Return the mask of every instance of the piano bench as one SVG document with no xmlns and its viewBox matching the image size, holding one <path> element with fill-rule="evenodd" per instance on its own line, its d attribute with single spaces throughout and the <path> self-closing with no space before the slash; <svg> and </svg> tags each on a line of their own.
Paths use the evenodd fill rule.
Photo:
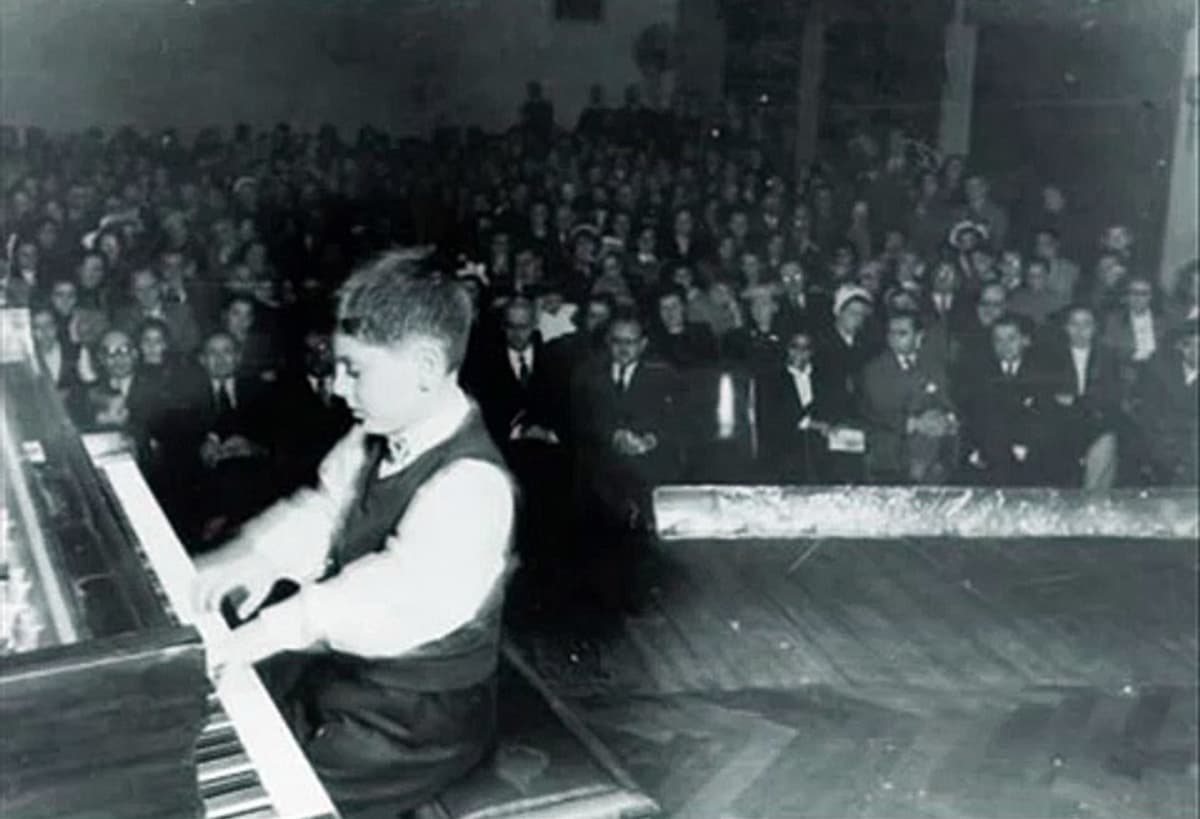
<svg viewBox="0 0 1200 819">
<path fill-rule="evenodd" d="M 642 793 L 616 760 L 583 723 L 548 687 L 509 644 L 503 648 L 499 676 L 497 749 L 490 758 L 415 814 L 422 819 L 506 819 L 511 816 L 526 819 L 637 819 L 659 815 L 658 803 Z"/>
</svg>

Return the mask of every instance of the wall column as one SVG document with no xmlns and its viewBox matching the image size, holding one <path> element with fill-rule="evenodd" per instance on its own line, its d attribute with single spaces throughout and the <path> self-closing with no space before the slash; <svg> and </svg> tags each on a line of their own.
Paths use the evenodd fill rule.
<svg viewBox="0 0 1200 819">
<path fill-rule="evenodd" d="M 797 125 L 794 155 L 797 174 L 816 157 L 819 133 L 822 90 L 825 60 L 826 19 L 823 0 L 813 0 L 809 6 L 803 26 L 797 99 Z"/>
<path fill-rule="evenodd" d="M 955 0 L 955 18 L 945 28 L 944 60 L 946 74 L 942 92 L 938 141 L 938 147 L 943 154 L 969 154 L 978 30 L 976 26 L 965 21 L 965 0 Z"/>
<path fill-rule="evenodd" d="M 1165 288 L 1172 289 L 1175 284 L 1175 275 L 1182 265 L 1200 256 L 1197 222 L 1199 217 L 1197 182 L 1200 165 L 1200 89 L 1198 85 L 1198 32 L 1196 18 L 1186 33 L 1181 85 L 1179 94 L 1177 125 L 1173 145 L 1169 196 L 1161 259 L 1161 282 Z"/>
</svg>

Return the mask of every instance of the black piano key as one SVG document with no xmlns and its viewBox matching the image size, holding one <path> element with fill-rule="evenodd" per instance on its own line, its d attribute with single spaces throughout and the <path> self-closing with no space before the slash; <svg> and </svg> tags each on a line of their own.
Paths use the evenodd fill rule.
<svg viewBox="0 0 1200 819">
<path fill-rule="evenodd" d="M 270 798 L 260 784 L 255 781 L 251 784 L 241 783 L 242 787 L 232 787 L 223 792 L 204 797 L 205 815 L 207 819 L 241 819 L 245 817 L 273 817 L 277 815 L 271 805 Z"/>
</svg>

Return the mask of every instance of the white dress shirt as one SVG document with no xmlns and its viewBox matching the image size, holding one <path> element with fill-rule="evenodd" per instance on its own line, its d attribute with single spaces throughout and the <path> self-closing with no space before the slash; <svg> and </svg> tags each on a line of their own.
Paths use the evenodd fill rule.
<svg viewBox="0 0 1200 819">
<path fill-rule="evenodd" d="M 615 362 L 612 366 L 612 381 L 614 386 L 618 386 L 623 390 L 627 390 L 631 382 L 639 362 L 635 361 L 627 365 L 622 365 Z"/>
<path fill-rule="evenodd" d="M 1080 396 L 1085 395 L 1087 388 L 1087 375 L 1088 365 L 1091 349 L 1087 348 L 1082 349 L 1071 347 L 1070 350 L 1076 378 L 1076 394 Z"/>
<path fill-rule="evenodd" d="M 811 365 L 802 369 L 789 366 L 787 369 L 792 378 L 795 387 L 802 407 L 807 407 L 813 403 L 813 390 L 811 378 L 812 370 Z"/>
<path fill-rule="evenodd" d="M 110 387 L 124 398 L 128 398 L 133 379 L 132 375 L 121 378 L 114 378 L 109 381 Z"/>
<path fill-rule="evenodd" d="M 1138 361 L 1143 361 L 1149 358 L 1155 352 L 1157 345 L 1152 311 L 1147 311 L 1141 314 L 1130 313 L 1130 319 L 1134 342 L 1133 360 Z"/>
<path fill-rule="evenodd" d="M 55 344 L 52 349 L 44 350 L 40 351 L 40 358 L 48 373 L 52 382 L 57 384 L 61 374 L 63 365 L 63 351 L 60 344 Z"/>
<path fill-rule="evenodd" d="M 347 508 L 356 498 L 358 477 L 365 459 L 364 429 L 357 424 L 330 452 L 320 466 L 318 487 L 302 490 L 272 507 L 244 528 L 251 547 L 280 574 L 301 583 L 300 593 L 260 613 L 280 650 L 302 650 L 323 647 L 367 657 L 395 657 L 448 635 L 471 620 L 480 610 L 505 570 L 514 514 L 512 488 L 506 474 L 492 463 L 462 458 L 444 467 L 419 488 L 382 550 L 350 562 L 334 577 L 316 584 Z M 380 478 L 402 471 L 421 455 L 454 435 L 473 409 L 465 394 L 456 389 L 440 410 L 392 440 L 395 457 L 380 464 Z"/>
<path fill-rule="evenodd" d="M 510 347 L 507 350 L 509 363 L 515 377 L 519 380 L 521 379 L 522 361 L 526 369 L 527 375 L 532 375 L 533 369 L 533 348 L 531 346 L 522 351 L 518 351 Z"/>
<path fill-rule="evenodd" d="M 223 379 L 213 379 L 211 382 L 213 398 L 220 405 L 220 394 L 223 390 L 228 397 L 231 408 L 237 408 L 237 399 L 234 378 L 227 378 Z"/>
</svg>

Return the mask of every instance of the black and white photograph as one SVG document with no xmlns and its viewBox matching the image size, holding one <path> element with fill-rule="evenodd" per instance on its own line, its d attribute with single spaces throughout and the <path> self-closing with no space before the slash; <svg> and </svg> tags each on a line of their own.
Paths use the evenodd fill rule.
<svg viewBox="0 0 1200 819">
<path fill-rule="evenodd" d="M 1193 819 L 1200 814 L 1200 70 L 1196 0 L 0 0 L 0 819 Z"/>
</svg>

